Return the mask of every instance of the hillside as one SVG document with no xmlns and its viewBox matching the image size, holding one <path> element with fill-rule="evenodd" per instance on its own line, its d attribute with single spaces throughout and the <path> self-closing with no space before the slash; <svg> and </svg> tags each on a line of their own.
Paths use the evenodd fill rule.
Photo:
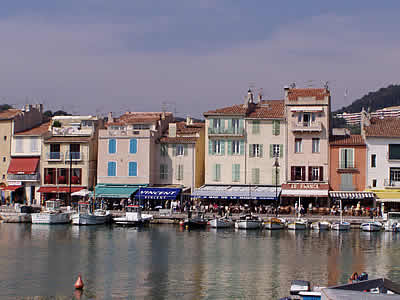
<svg viewBox="0 0 400 300">
<path fill-rule="evenodd" d="M 340 113 L 345 112 L 350 113 L 361 112 L 362 108 L 366 109 L 370 108 L 371 112 L 375 111 L 382 108 L 394 106 L 400 106 L 400 85 L 389 85 L 388 87 L 377 90 L 379 91 L 371 92 L 359 99 L 354 101 L 353 103 L 334 112 L 335 113 Z"/>
</svg>

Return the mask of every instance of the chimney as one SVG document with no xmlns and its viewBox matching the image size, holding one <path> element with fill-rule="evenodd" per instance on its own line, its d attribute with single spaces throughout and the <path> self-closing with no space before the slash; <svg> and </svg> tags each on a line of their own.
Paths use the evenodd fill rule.
<svg viewBox="0 0 400 300">
<path fill-rule="evenodd" d="M 187 116 L 186 119 L 186 126 L 188 126 L 192 124 L 192 121 L 190 116 Z"/>
<path fill-rule="evenodd" d="M 166 116 L 165 112 L 163 111 L 161 115 L 161 120 L 165 120 Z"/>
<path fill-rule="evenodd" d="M 25 112 L 29 112 L 31 109 L 31 105 L 29 104 L 25 104 Z"/>
<path fill-rule="evenodd" d="M 261 103 L 262 99 L 262 95 L 261 91 L 258 95 L 258 102 Z"/>
<path fill-rule="evenodd" d="M 169 123 L 169 129 L 168 136 L 171 137 L 176 137 L 176 123 Z"/>
<path fill-rule="evenodd" d="M 109 112 L 108 114 L 108 118 L 107 123 L 111 123 L 115 121 L 114 120 L 112 116 L 112 112 Z"/>
<path fill-rule="evenodd" d="M 362 108 L 361 115 L 360 125 L 361 129 L 361 134 L 364 138 L 365 136 L 365 127 L 371 126 L 370 125 L 370 114 L 366 112 L 364 108 Z"/>
<path fill-rule="evenodd" d="M 254 101 L 253 96 L 253 94 L 250 88 L 248 91 L 248 94 L 247 99 L 248 103 L 253 103 Z"/>
</svg>

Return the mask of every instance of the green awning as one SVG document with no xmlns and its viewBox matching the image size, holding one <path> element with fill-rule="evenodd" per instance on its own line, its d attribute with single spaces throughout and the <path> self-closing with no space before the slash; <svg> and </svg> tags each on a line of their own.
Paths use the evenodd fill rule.
<svg viewBox="0 0 400 300">
<path fill-rule="evenodd" d="M 95 189 L 95 197 L 98 198 L 128 198 L 134 193 L 141 187 L 144 187 L 148 185 L 134 185 L 112 184 L 98 184 Z"/>
</svg>

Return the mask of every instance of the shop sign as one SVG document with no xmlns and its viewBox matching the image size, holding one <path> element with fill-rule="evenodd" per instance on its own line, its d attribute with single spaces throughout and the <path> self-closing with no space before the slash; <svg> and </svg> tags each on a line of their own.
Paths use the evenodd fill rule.
<svg viewBox="0 0 400 300">
<path fill-rule="evenodd" d="M 289 185 L 290 189 L 298 189 L 311 190 L 320 189 L 320 184 L 316 183 L 290 183 Z"/>
<path fill-rule="evenodd" d="M 9 180 L 7 181 L 9 186 L 18 186 L 22 185 L 22 182 L 20 181 L 15 181 Z"/>
</svg>

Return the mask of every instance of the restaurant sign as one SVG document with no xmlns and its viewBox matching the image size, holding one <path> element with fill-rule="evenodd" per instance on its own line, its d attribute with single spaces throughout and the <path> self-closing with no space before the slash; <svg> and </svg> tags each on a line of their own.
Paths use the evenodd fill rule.
<svg viewBox="0 0 400 300">
<path fill-rule="evenodd" d="M 283 187 L 281 188 L 292 189 L 311 190 L 328 189 L 328 188 L 327 184 L 311 183 L 290 183 Z"/>
</svg>

